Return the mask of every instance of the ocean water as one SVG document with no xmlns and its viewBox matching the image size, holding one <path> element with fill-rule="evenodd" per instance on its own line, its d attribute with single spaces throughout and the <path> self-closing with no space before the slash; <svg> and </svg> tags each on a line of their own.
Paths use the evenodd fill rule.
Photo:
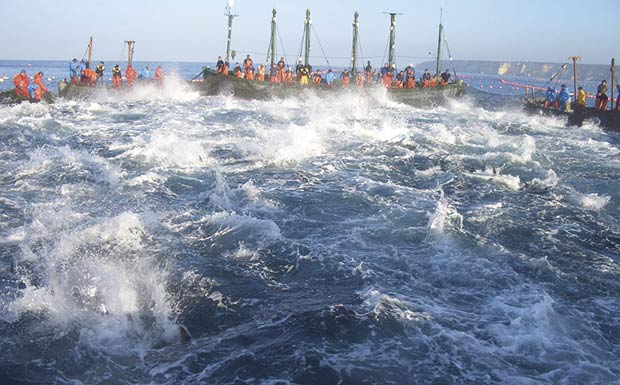
<svg viewBox="0 0 620 385">
<path fill-rule="evenodd" d="M 380 88 L 368 98 L 345 92 L 319 97 L 308 91 L 288 100 L 246 101 L 227 96 L 202 97 L 183 82 L 193 71 L 185 68 L 179 78 L 170 78 L 163 89 L 141 85 L 125 95 L 102 93 L 89 100 L 0 106 L 0 384 L 620 384 L 620 134 L 601 130 L 594 121 L 581 128 L 566 128 L 560 119 L 526 115 L 510 104 L 498 106 L 479 93 L 434 109 L 419 109 L 392 102 Z M 193 336 L 189 343 L 180 339 L 180 324 Z"/>
</svg>

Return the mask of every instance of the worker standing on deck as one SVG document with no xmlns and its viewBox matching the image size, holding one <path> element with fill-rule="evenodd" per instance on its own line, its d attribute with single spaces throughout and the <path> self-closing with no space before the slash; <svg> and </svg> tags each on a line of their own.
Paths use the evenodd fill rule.
<svg viewBox="0 0 620 385">
<path fill-rule="evenodd" d="M 80 79 L 80 75 L 82 70 L 81 66 L 77 59 L 78 58 L 73 58 L 72 62 L 70 64 L 70 74 L 71 80 L 73 84 L 77 85 Z"/>
<path fill-rule="evenodd" d="M 40 101 L 43 96 L 43 94 L 49 92 L 49 91 L 45 85 L 43 79 L 44 73 L 41 71 L 34 76 L 33 83 L 37 85 L 37 89 L 35 92 L 35 99 L 36 101 Z"/>
<path fill-rule="evenodd" d="M 372 68 L 370 60 L 369 62 L 368 60 L 367 64 L 364 69 L 365 73 L 365 80 L 366 84 L 370 85 L 372 82 Z"/>
<path fill-rule="evenodd" d="M 300 69 L 300 73 L 298 74 L 300 83 L 303 86 L 308 85 L 310 76 L 310 71 L 308 67 L 309 66 L 302 65 Z"/>
<path fill-rule="evenodd" d="M 567 89 L 566 90 L 566 85 L 562 85 L 561 88 L 560 92 L 557 98 L 558 105 L 558 109 L 561 111 L 565 111 L 567 110 L 567 106 L 569 106 L 570 96 Z"/>
<path fill-rule="evenodd" d="M 277 64 L 277 70 L 278 82 L 282 83 L 286 81 L 286 63 L 284 57 L 281 57 L 280 61 Z"/>
<path fill-rule="evenodd" d="M 158 65 L 155 70 L 155 78 L 156 82 L 160 85 L 163 84 L 164 76 L 163 70 L 160 65 Z"/>
<path fill-rule="evenodd" d="M 254 70 L 253 61 L 250 55 L 247 55 L 246 60 L 245 58 L 243 62 L 243 66 L 244 72 L 248 73 L 247 72 L 250 67 L 251 68 Z"/>
<path fill-rule="evenodd" d="M 126 82 L 127 80 L 126 86 L 131 88 L 134 84 L 137 78 L 137 73 L 133 67 L 129 64 L 125 72 Z"/>
<path fill-rule="evenodd" d="M 545 95 L 545 99 L 544 108 L 547 109 L 552 107 L 557 109 L 558 108 L 558 104 L 555 89 L 551 87 L 548 87 L 548 88 Z"/>
<path fill-rule="evenodd" d="M 448 69 L 446 69 L 440 76 L 440 84 L 444 86 L 448 84 L 450 80 L 451 76 L 451 75 Z"/>
<path fill-rule="evenodd" d="M 225 64 L 221 56 L 218 56 L 217 62 L 216 65 L 216 72 L 223 75 L 224 71 Z"/>
<path fill-rule="evenodd" d="M 580 86 L 577 91 L 575 109 L 578 112 L 584 111 L 586 106 L 586 92 L 582 89 L 584 88 Z"/>
<path fill-rule="evenodd" d="M 598 110 L 605 111 L 606 109 L 607 104 L 608 100 L 607 91 L 608 93 L 608 88 L 606 80 L 602 80 L 601 84 L 599 85 L 597 89 L 596 102 L 596 109 Z"/>
<path fill-rule="evenodd" d="M 263 65 L 259 65 L 258 70 L 256 77 L 256 81 L 260 82 L 264 82 L 265 78 L 265 66 Z"/>
<path fill-rule="evenodd" d="M 112 71 L 112 83 L 113 87 L 117 89 L 121 89 L 122 87 L 122 75 L 120 67 L 117 63 L 113 68 Z"/>
<path fill-rule="evenodd" d="M 325 77 L 326 82 L 328 87 L 332 87 L 335 78 L 335 74 L 331 71 L 333 70 L 329 69 L 328 70 Z"/>
<path fill-rule="evenodd" d="M 350 83 L 350 73 L 348 69 L 346 69 L 342 72 L 341 77 L 341 82 L 343 87 L 348 87 Z"/>
<path fill-rule="evenodd" d="M 105 69 L 103 60 L 101 61 L 96 68 L 95 71 L 97 75 L 97 79 L 98 83 L 101 79 L 103 79 Z"/>
<path fill-rule="evenodd" d="M 26 71 L 22 69 L 19 74 L 14 77 L 13 82 L 15 86 L 15 91 L 17 95 L 25 98 L 29 98 L 29 94 L 28 87 L 30 83 L 30 80 L 26 73 Z"/>
<path fill-rule="evenodd" d="M 243 78 L 243 72 L 239 63 L 236 63 L 233 73 L 236 78 Z"/>
<path fill-rule="evenodd" d="M 141 72 L 139 76 L 140 79 L 145 80 L 152 80 L 152 76 L 151 74 L 150 67 L 147 65 Z"/>
<path fill-rule="evenodd" d="M 432 77 L 428 69 L 425 69 L 423 74 L 421 78 L 422 87 L 426 88 L 431 86 L 430 85 Z"/>
<path fill-rule="evenodd" d="M 405 87 L 411 89 L 415 88 L 416 84 L 415 83 L 415 70 L 412 65 L 411 65 L 406 68 L 405 73 Z"/>
</svg>

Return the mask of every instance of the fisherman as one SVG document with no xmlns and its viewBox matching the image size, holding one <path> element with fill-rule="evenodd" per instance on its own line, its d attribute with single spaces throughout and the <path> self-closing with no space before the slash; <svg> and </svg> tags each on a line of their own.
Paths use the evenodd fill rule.
<svg viewBox="0 0 620 385">
<path fill-rule="evenodd" d="M 236 63 L 233 73 L 235 77 L 240 79 L 243 78 L 243 72 L 239 63 Z"/>
<path fill-rule="evenodd" d="M 252 60 L 250 55 L 248 54 L 246 58 L 243 62 L 243 68 L 245 73 L 247 74 L 249 68 L 252 68 L 252 72 L 254 72 L 253 60 Z"/>
<path fill-rule="evenodd" d="M 314 74 L 313 79 L 313 84 L 315 85 L 319 85 L 322 83 L 322 79 L 321 72 L 317 69 Z"/>
<path fill-rule="evenodd" d="M 137 73 L 133 67 L 129 63 L 125 71 L 126 83 L 127 81 L 126 86 L 131 88 L 134 84 L 137 78 Z"/>
<path fill-rule="evenodd" d="M 221 56 L 218 56 L 218 59 L 216 65 L 216 72 L 223 75 L 224 71 L 225 64 Z"/>
<path fill-rule="evenodd" d="M 277 70 L 278 82 L 285 82 L 286 80 L 286 63 L 284 57 L 281 57 L 281 58 L 277 64 Z"/>
<path fill-rule="evenodd" d="M 557 98 L 558 105 L 558 109 L 561 111 L 567 111 L 567 107 L 571 106 L 569 105 L 570 100 L 570 96 L 566 87 L 566 85 L 562 85 L 561 88 L 560 92 Z"/>
<path fill-rule="evenodd" d="M 298 79 L 302 78 L 301 77 L 302 68 L 304 67 L 301 57 L 300 59 L 299 57 L 295 68 L 295 72 Z"/>
<path fill-rule="evenodd" d="M 310 72 L 308 66 L 302 65 L 301 69 L 300 70 L 299 77 L 300 85 L 304 86 L 308 84 L 310 76 Z"/>
<path fill-rule="evenodd" d="M 348 87 L 348 86 L 350 83 L 350 73 L 348 69 L 346 69 L 342 72 L 341 76 L 341 80 L 343 88 L 344 87 Z"/>
<path fill-rule="evenodd" d="M 575 111 L 577 112 L 581 112 L 585 110 L 586 106 L 586 93 L 583 88 L 582 86 L 578 87 L 578 90 L 576 98 Z"/>
<path fill-rule="evenodd" d="M 356 77 L 356 83 L 358 87 L 362 87 L 364 84 L 365 80 L 365 76 L 360 72 L 359 72 Z"/>
<path fill-rule="evenodd" d="M 616 107 L 615 107 L 617 111 L 620 111 L 620 84 L 617 84 L 616 87 L 618 95 L 618 98 L 616 100 Z"/>
<path fill-rule="evenodd" d="M 279 81 L 279 77 L 278 68 L 276 64 L 274 64 L 276 63 L 272 64 L 270 71 L 270 77 L 269 79 L 270 83 L 278 83 Z"/>
<path fill-rule="evenodd" d="M 245 77 L 246 79 L 251 81 L 255 79 L 255 71 L 254 66 L 249 66 L 245 71 Z"/>
<path fill-rule="evenodd" d="M 293 82 L 293 72 L 291 68 L 287 66 L 286 72 L 285 75 L 285 82 L 289 84 L 292 84 Z M 308 79 L 311 72 L 308 69 Z"/>
<path fill-rule="evenodd" d="M 35 99 L 36 101 L 40 101 L 43 96 L 43 94 L 49 92 L 49 91 L 45 85 L 43 79 L 44 73 L 41 71 L 34 75 L 33 83 L 38 87 L 36 91 L 35 92 Z"/>
<path fill-rule="evenodd" d="M 411 89 L 415 88 L 416 87 L 415 80 L 415 70 L 411 64 L 406 70 L 405 73 L 405 87 Z"/>
<path fill-rule="evenodd" d="M 38 85 L 34 83 L 30 83 L 28 87 L 28 96 L 31 102 L 39 102 L 40 100 L 40 92 L 38 89 Z M 38 100 L 37 96 L 39 96 Z"/>
<path fill-rule="evenodd" d="M 404 87 L 405 81 L 405 75 L 404 71 L 401 71 L 397 74 L 396 79 L 396 88 L 402 89 Z"/>
<path fill-rule="evenodd" d="M 15 86 L 15 93 L 19 96 L 26 98 L 29 98 L 29 94 L 28 87 L 30 83 L 30 80 L 26 73 L 27 72 L 23 69 L 14 77 L 13 82 Z"/>
<path fill-rule="evenodd" d="M 96 83 L 98 78 L 96 72 L 92 70 L 87 66 L 81 70 L 81 85 L 83 86 L 87 86 L 94 87 Z"/>
<path fill-rule="evenodd" d="M 365 73 L 365 80 L 367 84 L 371 84 L 372 80 L 372 73 L 373 69 L 369 60 L 367 63 L 367 64 L 364 69 Z"/>
<path fill-rule="evenodd" d="M 602 80 L 601 84 L 599 85 L 597 89 L 596 102 L 596 109 L 601 111 L 605 111 L 608 101 L 608 95 L 607 97 L 608 88 L 606 80 Z"/>
<path fill-rule="evenodd" d="M 335 74 L 332 71 L 332 69 L 328 69 L 327 74 L 326 72 L 325 80 L 328 87 L 332 87 L 335 78 Z"/>
<path fill-rule="evenodd" d="M 440 76 L 440 84 L 444 86 L 448 84 L 450 80 L 451 76 L 451 75 L 448 69 L 446 69 Z"/>
<path fill-rule="evenodd" d="M 388 63 L 385 63 L 383 67 L 381 68 L 381 72 L 380 72 L 382 80 L 385 76 L 386 76 L 389 71 L 389 68 Z"/>
<path fill-rule="evenodd" d="M 122 87 L 122 75 L 120 67 L 117 63 L 113 68 L 112 71 L 112 83 L 113 87 L 117 89 L 121 89 Z"/>
<path fill-rule="evenodd" d="M 150 68 L 148 65 L 140 72 L 139 79 L 146 80 L 152 80 L 152 77 L 151 73 Z"/>
<path fill-rule="evenodd" d="M 391 88 L 393 79 L 394 73 L 392 69 L 394 67 L 393 65 L 390 69 L 386 63 L 386 65 L 382 71 L 383 72 L 382 77 L 382 81 L 385 87 L 387 88 Z"/>
<path fill-rule="evenodd" d="M 70 64 L 70 74 L 71 80 L 73 84 L 77 85 L 79 81 L 79 77 L 82 69 L 81 68 L 80 64 L 77 59 L 78 58 L 73 58 L 72 62 Z"/>
<path fill-rule="evenodd" d="M 159 65 L 158 65 L 155 70 L 155 79 L 158 84 L 163 84 L 164 76 L 163 70 L 161 66 Z"/>
<path fill-rule="evenodd" d="M 555 89 L 551 87 L 548 87 L 548 88 L 545 95 L 545 99 L 544 108 L 547 109 L 552 107 L 557 109 L 558 107 L 558 103 Z"/>
<path fill-rule="evenodd" d="M 100 62 L 96 68 L 95 71 L 97 75 L 97 81 L 98 81 L 103 78 L 105 69 L 103 60 L 102 62 L 101 60 Z"/>
<path fill-rule="evenodd" d="M 256 79 L 256 81 L 260 82 L 264 82 L 265 78 L 265 66 L 263 65 L 259 65 L 257 74 Z"/>
<path fill-rule="evenodd" d="M 421 78 L 422 87 L 427 88 L 431 86 L 431 81 L 432 77 L 428 69 L 425 69 L 423 74 Z"/>
</svg>

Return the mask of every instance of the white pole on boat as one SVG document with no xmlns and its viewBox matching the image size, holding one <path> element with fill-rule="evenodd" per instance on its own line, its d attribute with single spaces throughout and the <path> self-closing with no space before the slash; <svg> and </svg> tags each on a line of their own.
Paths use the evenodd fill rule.
<svg viewBox="0 0 620 385">
<path fill-rule="evenodd" d="M 237 16 L 238 15 L 233 14 L 233 12 L 234 0 L 227 0 L 227 4 L 226 11 L 225 15 L 228 16 L 228 26 L 227 45 L 225 63 L 229 63 L 230 52 L 231 40 L 232 30 L 232 26 L 233 18 Z"/>
</svg>

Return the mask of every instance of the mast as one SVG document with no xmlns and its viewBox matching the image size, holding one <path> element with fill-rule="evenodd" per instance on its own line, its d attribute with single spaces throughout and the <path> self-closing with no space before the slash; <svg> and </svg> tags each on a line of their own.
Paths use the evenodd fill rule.
<svg viewBox="0 0 620 385">
<path fill-rule="evenodd" d="M 232 26 L 233 18 L 237 16 L 233 12 L 233 7 L 234 1 L 232 0 L 228 0 L 225 14 L 228 18 L 228 27 L 227 44 L 225 60 L 226 63 L 229 63 L 230 52 L 231 40 L 232 30 Z"/>
<path fill-rule="evenodd" d="M 310 10 L 308 9 L 306 10 L 305 29 L 305 58 L 304 62 L 305 66 L 309 66 L 310 44 L 310 27 L 311 23 L 310 14 Z"/>
<path fill-rule="evenodd" d="M 443 36 L 443 29 L 442 20 L 443 12 L 443 8 L 442 6 L 440 13 L 439 36 L 438 39 L 437 60 L 436 58 L 436 76 L 439 76 L 440 72 L 440 68 L 441 48 Z"/>
<path fill-rule="evenodd" d="M 272 12 L 271 34 L 270 46 L 269 51 L 270 51 L 268 56 L 272 57 L 271 58 L 271 66 L 268 68 L 272 68 L 275 64 L 276 60 L 276 15 L 277 13 L 275 7 Z"/>
<path fill-rule="evenodd" d="M 125 41 L 128 47 L 128 66 L 131 66 L 133 58 L 135 41 Z"/>
<path fill-rule="evenodd" d="M 611 110 L 615 109 L 614 108 L 614 91 L 616 79 L 615 78 L 615 58 L 611 58 L 611 85 L 610 83 L 611 90 Z"/>
<path fill-rule="evenodd" d="M 353 36 L 352 59 L 352 75 L 355 80 L 356 77 L 358 72 L 357 69 L 357 52 L 358 30 L 359 26 L 358 17 L 359 15 L 357 11 L 356 11 L 354 15 L 353 30 Z"/>
<path fill-rule="evenodd" d="M 89 40 L 88 49 L 88 68 L 92 67 L 91 66 L 92 54 L 93 45 L 93 42 L 92 35 Z"/>
<path fill-rule="evenodd" d="M 394 61 L 395 38 L 395 18 L 397 14 L 395 13 L 389 13 L 390 17 L 390 37 L 389 44 L 388 67 L 391 72 Z"/>
<path fill-rule="evenodd" d="M 577 95 L 577 61 L 581 60 L 582 59 L 578 56 L 573 56 L 569 58 L 569 59 L 573 61 L 573 67 L 574 93 L 575 101 L 576 103 Z"/>
</svg>

